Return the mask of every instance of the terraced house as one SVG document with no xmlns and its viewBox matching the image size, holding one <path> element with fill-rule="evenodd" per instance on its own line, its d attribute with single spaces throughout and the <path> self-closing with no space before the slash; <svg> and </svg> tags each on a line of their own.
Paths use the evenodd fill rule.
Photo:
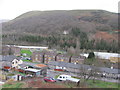
<svg viewBox="0 0 120 90">
<path fill-rule="evenodd" d="M 3 45 L 2 48 L 2 55 L 11 55 L 20 56 L 21 55 L 20 52 L 21 49 L 19 47 L 15 47 L 12 45 Z"/>
<path fill-rule="evenodd" d="M 73 63 L 81 63 L 81 65 L 84 61 L 85 57 L 83 56 L 70 56 L 66 54 L 64 54 L 53 52 L 47 52 L 49 51 L 45 52 L 41 52 L 37 51 L 38 52 L 33 52 L 32 57 L 32 61 L 35 62 L 39 62 L 48 64 L 50 61 L 59 61 Z"/>
</svg>

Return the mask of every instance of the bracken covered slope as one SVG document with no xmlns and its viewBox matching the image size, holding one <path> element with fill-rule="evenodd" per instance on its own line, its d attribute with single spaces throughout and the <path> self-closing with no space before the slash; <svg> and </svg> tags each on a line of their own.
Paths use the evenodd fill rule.
<svg viewBox="0 0 120 90">
<path fill-rule="evenodd" d="M 74 27 L 80 28 L 80 30 L 84 31 L 89 33 L 89 32 L 93 33 L 97 31 L 109 31 L 116 30 L 118 26 L 117 22 L 118 18 L 118 14 L 116 13 L 112 13 L 107 11 L 99 10 L 65 10 L 60 10 L 56 11 L 31 11 L 23 14 L 10 21 L 6 23 L 3 23 L 3 33 L 24 33 L 41 34 L 53 34 L 58 33 L 56 34 L 61 34 L 64 30 L 69 31 Z"/>
</svg>

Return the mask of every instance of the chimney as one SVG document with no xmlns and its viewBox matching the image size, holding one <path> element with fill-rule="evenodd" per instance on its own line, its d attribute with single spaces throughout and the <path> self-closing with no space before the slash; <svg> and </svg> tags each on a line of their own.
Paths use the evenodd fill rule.
<svg viewBox="0 0 120 90">
<path fill-rule="evenodd" d="M 55 61 L 57 61 L 57 56 L 62 53 L 58 53 L 55 57 Z"/>
<path fill-rule="evenodd" d="M 72 54 L 69 59 L 69 63 L 71 63 Z"/>
<path fill-rule="evenodd" d="M 43 53 L 43 58 L 42 63 L 45 63 L 45 53 Z"/>
</svg>

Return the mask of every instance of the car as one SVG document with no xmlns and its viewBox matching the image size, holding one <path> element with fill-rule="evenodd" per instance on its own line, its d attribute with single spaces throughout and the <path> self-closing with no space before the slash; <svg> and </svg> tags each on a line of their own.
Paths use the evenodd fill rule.
<svg viewBox="0 0 120 90">
<path fill-rule="evenodd" d="M 77 82 L 81 80 L 79 79 L 73 78 L 72 76 L 68 75 L 59 75 L 57 79 L 59 81 L 66 81 Z"/>
<path fill-rule="evenodd" d="M 44 80 L 46 82 L 56 82 L 56 80 L 54 78 L 50 77 L 45 77 Z"/>
<path fill-rule="evenodd" d="M 71 78 L 71 76 L 69 75 L 59 75 L 57 79 L 59 81 L 66 81 L 67 78 Z"/>
</svg>

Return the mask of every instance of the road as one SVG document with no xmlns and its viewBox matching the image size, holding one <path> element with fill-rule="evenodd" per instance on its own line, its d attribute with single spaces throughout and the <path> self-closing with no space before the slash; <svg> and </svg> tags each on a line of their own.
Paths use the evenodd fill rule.
<svg viewBox="0 0 120 90">
<path fill-rule="evenodd" d="M 55 77 L 57 75 L 65 74 L 77 77 L 79 76 L 73 73 L 65 72 L 56 71 L 48 69 L 47 72 L 47 76 L 50 77 Z M 120 83 L 119 80 L 112 79 L 108 78 L 95 78 L 96 80 L 100 80 L 109 82 L 113 82 Z M 92 79 L 94 77 L 89 78 Z"/>
</svg>

